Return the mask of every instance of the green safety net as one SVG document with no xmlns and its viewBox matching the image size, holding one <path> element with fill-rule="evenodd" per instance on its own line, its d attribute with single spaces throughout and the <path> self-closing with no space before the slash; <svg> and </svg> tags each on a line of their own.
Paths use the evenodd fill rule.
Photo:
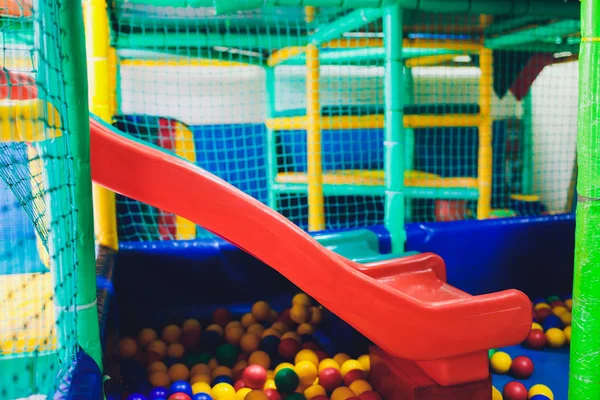
<svg viewBox="0 0 600 400">
<path fill-rule="evenodd" d="M 385 45 L 402 38 L 386 37 L 380 9 L 351 10 L 328 7 L 307 8 L 270 6 L 217 16 L 211 7 L 169 7 L 117 0 L 110 8 L 112 38 L 119 60 L 117 89 L 118 111 L 114 121 L 121 129 L 175 151 L 222 178 L 283 214 L 306 230 L 312 214 L 321 214 L 321 229 L 354 228 L 382 224 L 390 214 L 385 197 L 393 197 L 389 181 L 404 176 L 404 209 L 396 216 L 408 223 L 540 215 L 571 212 L 574 192 L 579 21 L 548 16 L 484 16 L 452 13 L 404 12 L 401 60 L 404 66 L 401 85 L 389 86 Z M 119 236 L 121 241 L 188 239 L 209 235 L 199 228 L 190 234 L 176 217 L 118 195 Z M 307 145 L 311 136 L 307 131 L 307 53 L 301 48 L 315 42 L 320 52 L 318 97 L 321 129 L 317 147 Z M 404 125 L 385 129 L 390 113 L 389 97 L 401 98 Z M 491 102 L 490 114 L 484 116 L 491 130 L 490 148 L 480 144 L 482 102 Z M 387 152 L 396 128 L 401 131 L 401 154 L 389 163 Z M 479 43 L 491 50 L 491 64 L 481 65 Z M 315 179 L 314 150 L 320 148 L 320 176 Z M 275 66 L 273 60 L 286 50 L 294 54 Z M 491 91 L 480 90 L 482 74 L 487 75 Z M 309 206 L 310 193 L 316 193 L 316 207 Z"/>
<path fill-rule="evenodd" d="M 68 96 L 68 86 L 76 84 L 67 80 L 64 67 L 67 56 L 76 57 L 65 46 L 60 31 L 67 35 L 70 27 L 65 27 L 60 18 L 63 1 L 37 1 L 34 8 L 30 1 L 0 1 L 0 399 L 23 398 L 34 395 L 53 396 L 61 391 L 61 381 L 67 376 L 79 349 L 77 319 L 79 313 L 77 299 L 81 286 L 77 281 L 78 268 L 86 257 L 79 252 L 80 245 L 90 233 L 77 230 L 77 217 L 86 214 L 78 206 L 76 170 L 82 166 L 74 162 L 79 156 L 72 147 L 74 131 L 67 116 L 73 105 Z"/>
</svg>

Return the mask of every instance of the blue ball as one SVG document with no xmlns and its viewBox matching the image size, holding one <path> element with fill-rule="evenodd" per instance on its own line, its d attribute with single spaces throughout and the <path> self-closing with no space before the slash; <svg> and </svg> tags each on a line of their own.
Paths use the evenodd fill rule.
<svg viewBox="0 0 600 400">
<path fill-rule="evenodd" d="M 178 393 L 179 392 L 184 393 L 190 396 L 192 395 L 192 389 L 190 384 L 186 381 L 182 380 L 178 380 L 178 381 L 173 382 L 170 387 L 170 394 Z"/>
<path fill-rule="evenodd" d="M 201 342 L 203 350 L 211 354 L 214 354 L 215 349 L 223 343 L 223 339 L 218 332 L 210 330 L 212 331 L 206 331 L 202 336 L 202 340 Z"/>
<path fill-rule="evenodd" d="M 130 394 L 127 398 L 127 400 L 147 400 L 147 399 L 143 394 L 139 393 L 132 393 L 134 394 Z"/>
<path fill-rule="evenodd" d="M 234 383 L 232 378 L 226 375 L 216 376 L 212 381 L 212 385 L 210 386 L 214 386 L 219 383 L 227 383 L 231 385 Z"/>
<path fill-rule="evenodd" d="M 278 348 L 280 341 L 279 337 L 272 335 L 270 335 L 263 338 L 260 344 L 260 349 L 265 352 L 271 357 L 274 357 L 278 355 Z"/>
<path fill-rule="evenodd" d="M 542 324 L 545 332 L 549 329 L 553 328 L 557 328 L 562 329 L 564 324 L 562 322 L 559 317 L 553 314 L 549 314 L 544 320 Z"/>
<path fill-rule="evenodd" d="M 160 399 L 167 398 L 169 393 L 167 389 L 163 387 L 154 387 L 149 393 L 149 400 L 156 400 Z"/>
<path fill-rule="evenodd" d="M 549 397 L 546 396 L 542 394 L 537 394 L 529 398 L 529 400 L 550 400 Z"/>
<path fill-rule="evenodd" d="M 193 394 L 192 400 L 213 400 L 211 396 L 209 394 L 205 393 L 198 393 L 194 395 Z"/>
</svg>

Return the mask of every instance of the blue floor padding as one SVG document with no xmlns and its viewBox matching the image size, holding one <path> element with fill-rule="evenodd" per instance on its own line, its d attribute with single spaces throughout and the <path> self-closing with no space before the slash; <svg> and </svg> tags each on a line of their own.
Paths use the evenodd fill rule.
<svg viewBox="0 0 600 400">
<path fill-rule="evenodd" d="M 518 380 L 513 378 L 509 375 L 504 375 L 492 374 L 493 385 L 501 392 L 506 383 L 517 380 L 523 383 L 528 389 L 535 384 L 543 384 L 549 387 L 553 391 L 555 400 L 566 400 L 568 396 L 569 356 L 569 347 L 563 347 L 559 349 L 553 349 L 547 348 L 541 351 L 528 349 L 520 345 L 499 349 L 509 354 L 513 358 L 520 356 L 525 356 L 531 359 L 534 365 L 534 372 L 532 376 L 525 380 Z"/>
</svg>

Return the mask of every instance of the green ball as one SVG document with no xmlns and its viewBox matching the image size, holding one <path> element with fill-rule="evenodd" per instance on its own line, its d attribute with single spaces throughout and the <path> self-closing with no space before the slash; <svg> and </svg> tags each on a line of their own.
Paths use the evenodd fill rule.
<svg viewBox="0 0 600 400">
<path fill-rule="evenodd" d="M 194 352 L 190 352 L 192 353 L 185 354 L 183 358 L 183 362 L 190 368 L 197 364 L 204 363 L 208 363 L 208 361 L 204 361 L 204 353 Z"/>
<path fill-rule="evenodd" d="M 218 347 L 217 347 L 215 356 L 220 366 L 221 365 L 226 366 L 230 368 L 234 366 L 237 361 L 238 353 L 237 348 L 230 344 L 224 344 Z"/>
<path fill-rule="evenodd" d="M 491 360 L 491 358 L 497 351 L 497 349 L 490 349 L 488 352 L 488 356 Z"/>
<path fill-rule="evenodd" d="M 306 397 L 301 393 L 292 393 L 285 397 L 285 400 L 306 400 Z"/>
<path fill-rule="evenodd" d="M 548 296 L 547 298 L 547 302 L 549 303 L 553 301 L 561 300 L 559 296 L 554 295 L 552 296 Z"/>
<path fill-rule="evenodd" d="M 275 376 L 274 380 L 278 391 L 284 393 L 292 393 L 298 388 L 299 382 L 299 377 L 293 369 L 289 368 L 282 368 Z M 301 400 L 299 399 L 293 399 L 296 400 Z"/>
<path fill-rule="evenodd" d="M 208 353 L 203 352 L 198 354 L 198 359 L 197 363 L 206 364 L 208 364 L 212 358 L 212 355 Z"/>
</svg>

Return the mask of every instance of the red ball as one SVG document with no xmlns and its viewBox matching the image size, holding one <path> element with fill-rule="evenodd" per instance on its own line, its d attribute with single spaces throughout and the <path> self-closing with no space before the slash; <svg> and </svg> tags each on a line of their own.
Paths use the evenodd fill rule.
<svg viewBox="0 0 600 400">
<path fill-rule="evenodd" d="M 178 393 L 175 393 L 170 396 L 169 396 L 168 400 L 191 400 L 190 396 L 185 393 L 180 392 L 176 392 Z"/>
<path fill-rule="evenodd" d="M 533 374 L 534 370 L 534 365 L 530 359 L 524 356 L 519 356 L 514 358 L 511 365 L 511 372 L 514 377 L 518 379 L 527 379 Z"/>
<path fill-rule="evenodd" d="M 319 374 L 319 384 L 324 387 L 327 392 L 331 392 L 343 384 L 343 378 L 339 370 L 332 368 L 327 368 L 322 370 Z"/>
<path fill-rule="evenodd" d="M 365 391 L 367 392 L 363 392 L 359 397 L 360 400 L 382 400 L 382 398 L 380 394 L 374 391 Z"/>
<path fill-rule="evenodd" d="M 323 395 L 318 395 L 314 397 L 310 400 L 329 400 L 327 396 Z"/>
<path fill-rule="evenodd" d="M 325 352 L 321 350 L 316 350 L 315 352 L 320 362 L 321 361 L 329 357 L 329 355 Z"/>
<path fill-rule="evenodd" d="M 317 343 L 313 342 L 307 342 L 302 345 L 302 349 L 307 349 L 315 351 L 319 350 L 320 348 Z"/>
<path fill-rule="evenodd" d="M 279 353 L 284 360 L 293 360 L 296 355 L 301 349 L 300 344 L 295 340 L 290 338 L 288 339 L 284 339 L 279 343 L 278 350 Z"/>
<path fill-rule="evenodd" d="M 261 365 L 253 364 L 246 367 L 244 371 L 242 376 L 243 382 L 246 387 L 253 389 L 263 389 L 265 383 L 267 379 L 267 372 L 265 368 Z"/>
<path fill-rule="evenodd" d="M 345 400 L 359 400 L 359 398 L 354 396 L 350 397 L 349 397 Z"/>
<path fill-rule="evenodd" d="M 249 357 L 249 354 L 242 352 L 238 354 L 237 360 L 240 361 L 248 361 Z"/>
<path fill-rule="evenodd" d="M 562 302 L 564 301 L 558 300 L 556 300 L 549 303 L 549 304 L 552 309 L 559 306 L 561 307 L 565 307 L 566 309 L 566 305 Z"/>
<path fill-rule="evenodd" d="M 241 379 L 240 379 L 235 382 L 234 386 L 233 386 L 236 392 L 245 387 L 246 387 L 244 381 Z"/>
<path fill-rule="evenodd" d="M 550 309 L 548 308 L 542 308 L 538 310 L 537 311 L 537 317 L 539 322 L 543 322 L 545 318 L 549 316 L 552 313 Z"/>
<path fill-rule="evenodd" d="M 293 323 L 293 322 L 290 317 L 290 308 L 287 308 L 282 311 L 277 319 L 277 322 L 283 322 L 289 324 Z"/>
<path fill-rule="evenodd" d="M 525 386 L 519 382 L 513 381 L 508 383 L 504 386 L 502 394 L 503 394 L 504 400 L 528 400 L 528 392 Z"/>
<path fill-rule="evenodd" d="M 277 390 L 273 389 L 266 389 L 263 391 L 267 398 L 269 400 L 281 400 L 281 397 Z"/>
<path fill-rule="evenodd" d="M 366 374 L 363 370 L 356 369 L 354 370 L 348 371 L 344 377 L 344 385 L 346 386 L 350 386 L 350 384 L 356 380 L 367 380 L 367 378 Z"/>
<path fill-rule="evenodd" d="M 540 350 L 544 348 L 547 340 L 545 335 L 543 331 L 539 330 L 532 330 L 528 335 L 525 341 L 526 346 L 532 349 Z"/>
<path fill-rule="evenodd" d="M 220 325 L 221 327 L 225 327 L 228 323 L 232 321 L 232 316 L 230 311 L 224 308 L 219 308 L 214 311 L 212 316 L 213 318 L 214 323 Z"/>
</svg>

